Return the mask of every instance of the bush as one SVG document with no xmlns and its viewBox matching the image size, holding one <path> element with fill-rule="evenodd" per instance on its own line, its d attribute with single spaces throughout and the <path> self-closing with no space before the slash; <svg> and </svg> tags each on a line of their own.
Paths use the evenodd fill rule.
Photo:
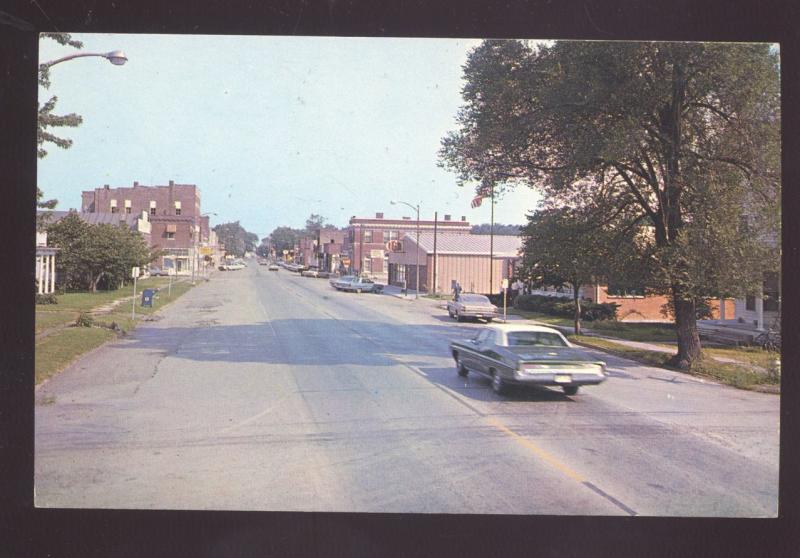
<svg viewBox="0 0 800 558">
<path fill-rule="evenodd" d="M 514 306 L 519 309 L 543 313 L 561 317 L 572 318 L 574 314 L 574 301 L 558 297 L 551 297 L 540 295 L 525 294 L 517 296 L 514 302 Z M 597 303 L 587 300 L 581 300 L 581 319 L 588 321 L 616 320 L 618 304 L 612 303 Z"/>
<path fill-rule="evenodd" d="M 58 304 L 58 301 L 56 295 L 52 293 L 46 294 L 40 294 L 36 293 L 35 304 L 40 305 L 54 304 Z"/>
<path fill-rule="evenodd" d="M 81 327 L 92 327 L 94 324 L 94 319 L 92 315 L 86 312 L 81 312 L 76 320 L 75 325 Z"/>
</svg>

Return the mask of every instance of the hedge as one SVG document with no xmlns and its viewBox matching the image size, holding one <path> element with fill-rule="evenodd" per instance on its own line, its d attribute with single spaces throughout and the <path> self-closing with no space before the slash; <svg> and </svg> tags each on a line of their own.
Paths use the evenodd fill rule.
<svg viewBox="0 0 800 558">
<path fill-rule="evenodd" d="M 572 318 L 574 314 L 574 302 L 570 299 L 566 299 L 559 297 L 552 297 L 541 295 L 526 294 L 517 296 L 514 302 L 514 306 L 519 309 L 537 312 L 563 317 Z M 581 300 L 581 319 L 587 321 L 616 320 L 619 305 L 615 303 L 597 303 L 587 300 Z"/>
</svg>

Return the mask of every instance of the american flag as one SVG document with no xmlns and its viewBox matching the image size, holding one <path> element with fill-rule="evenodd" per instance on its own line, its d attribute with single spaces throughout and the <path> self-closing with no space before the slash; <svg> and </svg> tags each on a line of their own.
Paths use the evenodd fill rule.
<svg viewBox="0 0 800 558">
<path fill-rule="evenodd" d="M 490 197 L 493 189 L 489 186 L 482 186 L 478 191 L 477 195 L 472 199 L 471 206 L 473 208 L 477 208 L 482 204 L 482 200 L 487 197 Z"/>
</svg>

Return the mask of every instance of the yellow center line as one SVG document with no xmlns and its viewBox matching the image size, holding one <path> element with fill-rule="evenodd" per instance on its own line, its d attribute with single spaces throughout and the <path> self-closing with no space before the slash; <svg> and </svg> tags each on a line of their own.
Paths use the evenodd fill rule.
<svg viewBox="0 0 800 558">
<path fill-rule="evenodd" d="M 538 446 L 523 436 L 513 431 L 497 420 L 493 418 L 488 418 L 489 422 L 494 426 L 508 435 L 549 464 L 577 482 L 582 483 L 587 481 L 576 472 L 562 463 L 548 452 Z"/>
</svg>

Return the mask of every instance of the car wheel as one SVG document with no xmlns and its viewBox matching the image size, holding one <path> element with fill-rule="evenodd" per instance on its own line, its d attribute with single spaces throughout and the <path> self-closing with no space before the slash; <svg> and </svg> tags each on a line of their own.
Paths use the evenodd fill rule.
<svg viewBox="0 0 800 558">
<path fill-rule="evenodd" d="M 579 389 L 579 386 L 573 385 L 569 386 L 563 386 L 562 388 L 564 392 L 567 396 L 573 396 L 577 394 Z"/>
<path fill-rule="evenodd" d="M 493 320 L 493 318 L 486 318 L 486 322 L 489 323 L 491 323 Z"/>
<path fill-rule="evenodd" d="M 357 290 L 356 288 L 356 291 L 359 295 L 362 291 L 362 289 L 358 288 Z"/>
<path fill-rule="evenodd" d="M 456 312 L 454 316 L 454 318 L 457 320 L 455 321 L 461 322 L 462 320 L 462 316 L 458 313 Z"/>
<path fill-rule="evenodd" d="M 459 359 L 458 355 L 455 355 L 455 359 L 457 371 L 458 376 L 463 377 L 467 377 L 468 373 L 468 369 L 463 365 Z"/>
<path fill-rule="evenodd" d="M 454 315 L 452 311 L 448 310 L 448 314 L 450 318 L 454 318 Z"/>
<path fill-rule="evenodd" d="M 497 371 L 492 371 L 492 389 L 496 394 L 501 395 L 507 393 L 508 389 L 508 385 Z"/>
</svg>

